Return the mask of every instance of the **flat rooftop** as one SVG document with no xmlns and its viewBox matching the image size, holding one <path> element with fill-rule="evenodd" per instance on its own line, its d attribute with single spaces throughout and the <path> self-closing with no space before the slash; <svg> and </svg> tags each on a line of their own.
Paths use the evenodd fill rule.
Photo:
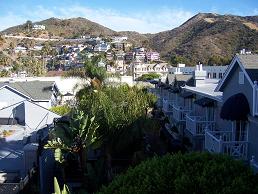
<svg viewBox="0 0 258 194">
<path fill-rule="evenodd" d="M 25 145 L 27 142 L 27 137 L 32 135 L 34 131 L 30 129 L 20 125 L 0 125 L 0 174 L 3 175 L 3 173 L 9 173 L 7 174 L 14 173 L 19 174 L 19 176 L 23 176 L 24 172 L 22 172 L 24 167 L 23 160 L 23 153 L 24 155 L 23 149 Z M 1 182 L 1 177 L 0 180 Z"/>
<path fill-rule="evenodd" d="M 223 93 L 221 92 L 215 92 L 215 88 L 216 88 L 219 82 L 219 79 L 206 79 L 204 84 L 200 84 L 200 85 L 196 87 L 197 86 L 187 86 L 187 85 L 183 87 L 182 88 L 188 91 L 190 91 L 194 93 L 196 93 L 200 95 L 206 96 L 215 100 L 221 101 L 222 99 Z"/>
</svg>

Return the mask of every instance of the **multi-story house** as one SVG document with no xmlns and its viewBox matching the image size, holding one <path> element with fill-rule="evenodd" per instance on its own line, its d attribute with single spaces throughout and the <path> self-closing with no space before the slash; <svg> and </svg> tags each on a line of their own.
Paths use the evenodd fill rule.
<svg viewBox="0 0 258 194">
<path fill-rule="evenodd" d="M 60 118 L 60 116 L 39 105 L 28 100 L 24 100 L 0 109 L 0 151 L 1 155 L 0 160 L 0 170 L 1 168 L 0 177 L 1 191 L 5 193 L 9 191 L 11 193 L 19 193 L 26 185 L 30 181 L 28 181 L 33 175 L 36 168 L 38 169 L 40 184 L 41 193 L 50 193 L 51 182 L 49 180 L 53 180 L 53 174 L 51 169 L 54 167 L 54 157 L 52 152 L 43 149 L 43 145 L 48 139 L 48 135 L 49 131 L 52 127 L 53 122 L 55 118 Z"/>
<path fill-rule="evenodd" d="M 18 82 L 0 82 L 0 108 L 3 108 L 21 101 L 24 100 L 29 100 L 37 104 L 46 108 L 50 108 L 58 104 L 60 92 L 54 81 L 20 81 L 22 82 L 16 81 Z"/>
<path fill-rule="evenodd" d="M 160 54 L 157 52 L 148 52 L 147 51 L 146 56 L 147 61 L 159 61 L 160 59 Z"/>
<path fill-rule="evenodd" d="M 206 71 L 207 74 L 207 78 L 216 79 L 221 79 L 223 76 L 228 66 L 227 65 L 225 66 L 203 66 L 203 70 Z M 191 66 L 185 66 L 185 64 L 178 64 L 177 67 L 170 67 L 168 70 L 169 74 L 185 74 L 192 75 L 195 70 L 195 67 Z"/>
<path fill-rule="evenodd" d="M 106 43 L 100 43 L 94 46 L 94 52 L 106 52 L 110 49 L 110 45 Z"/>
<path fill-rule="evenodd" d="M 158 94 L 162 106 L 163 112 L 169 117 L 170 125 L 176 127 L 178 132 L 178 137 L 187 137 L 190 141 L 192 145 L 189 149 L 202 151 L 206 150 L 213 153 L 227 154 L 237 159 L 242 159 L 246 161 L 251 161 L 252 166 L 258 167 L 257 159 L 258 157 L 258 143 L 257 139 L 258 135 L 258 87 L 257 83 L 258 77 L 258 55 L 252 54 L 241 54 L 235 56 L 221 79 L 207 79 L 207 73 L 201 65 L 196 67 L 192 77 L 182 85 L 178 85 L 176 80 L 172 85 L 165 87 L 161 84 Z"/>
<path fill-rule="evenodd" d="M 165 63 L 149 64 L 143 63 L 139 60 L 137 61 L 136 61 L 131 64 L 130 65 L 131 71 L 133 74 L 134 79 L 136 79 L 144 74 L 152 73 L 156 73 L 161 75 L 162 76 L 167 74 L 167 65 L 169 64 Z"/>
</svg>

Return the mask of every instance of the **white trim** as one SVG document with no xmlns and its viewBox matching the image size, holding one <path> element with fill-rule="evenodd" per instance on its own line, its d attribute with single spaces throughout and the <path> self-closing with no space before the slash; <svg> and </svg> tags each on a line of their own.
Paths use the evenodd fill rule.
<svg viewBox="0 0 258 194">
<path fill-rule="evenodd" d="M 223 99 L 215 96 L 209 95 L 209 94 L 198 91 L 192 90 L 190 88 L 186 88 L 182 87 L 182 89 L 193 93 L 196 94 L 200 95 L 201 96 L 209 98 L 219 102 L 223 102 Z"/>
<path fill-rule="evenodd" d="M 226 71 L 225 75 L 223 77 L 216 88 L 215 87 L 215 91 L 218 91 L 216 92 L 220 91 L 221 87 L 223 86 L 225 81 L 227 78 L 229 74 L 232 70 L 233 68 L 236 64 L 236 62 L 238 62 L 240 69 L 244 72 L 245 76 L 249 82 L 252 87 L 253 85 L 253 83 L 250 78 L 245 69 L 243 65 L 239 59 L 237 55 L 236 54 L 232 61 L 227 70 Z"/>
</svg>

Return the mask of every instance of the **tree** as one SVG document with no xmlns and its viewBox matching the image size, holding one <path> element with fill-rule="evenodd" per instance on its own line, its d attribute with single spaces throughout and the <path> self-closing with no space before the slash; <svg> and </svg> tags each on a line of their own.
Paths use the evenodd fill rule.
<svg viewBox="0 0 258 194">
<path fill-rule="evenodd" d="M 145 74 L 138 78 L 137 77 L 137 81 L 149 81 L 155 79 L 159 79 L 160 77 L 160 75 L 156 73 L 147 73 L 149 74 Z"/>
<path fill-rule="evenodd" d="M 152 159 L 144 162 L 134 168 L 130 168 L 126 173 L 117 177 L 107 186 L 102 188 L 98 194 L 112 194 L 121 193 L 125 194 L 134 193 L 145 193 L 154 194 L 159 193 L 184 194 L 189 193 L 212 194 L 216 193 L 231 194 L 241 194 L 246 193 L 253 194 L 258 192 L 257 181 L 257 177 L 255 177 L 249 168 L 244 165 L 241 161 L 237 161 L 222 155 L 214 155 L 207 153 L 193 153 L 182 155 L 183 154 L 167 155 L 161 158 L 156 156 Z"/>
<path fill-rule="evenodd" d="M 33 27 L 32 21 L 28 20 L 28 22 L 27 20 L 25 24 L 25 28 L 28 32 L 32 29 L 32 25 Z"/>
<path fill-rule="evenodd" d="M 77 69 L 73 69 L 66 73 L 68 74 L 64 75 L 67 77 L 78 77 L 83 79 L 87 78 L 90 79 L 91 87 L 91 88 L 98 89 L 102 86 L 104 81 L 107 76 L 107 74 L 105 68 L 97 66 L 98 59 L 96 59 L 90 60 L 92 59 L 85 61 L 85 65 L 84 68 Z"/>
<path fill-rule="evenodd" d="M 139 148 L 137 147 L 139 140 L 143 138 L 143 128 L 145 120 L 146 108 L 153 106 L 156 100 L 155 96 L 149 93 L 144 89 L 136 87 L 130 87 L 126 85 L 116 87 L 108 86 L 103 87 L 99 90 L 89 90 L 83 89 L 77 94 L 78 102 L 78 108 L 91 115 L 92 116 L 94 115 L 98 124 L 100 125 L 97 131 L 98 136 L 103 142 L 102 146 L 104 147 L 107 161 L 107 169 L 109 170 L 110 180 L 112 177 L 112 154 L 117 153 L 125 152 L 125 149 L 130 154 Z"/>
<path fill-rule="evenodd" d="M 52 138 L 45 147 L 47 149 L 53 149 L 56 154 L 56 158 L 59 162 L 63 162 L 63 154 L 69 152 L 79 155 L 80 160 L 83 170 L 85 170 L 86 156 L 88 148 L 92 145 L 97 141 L 96 130 L 99 126 L 95 121 L 94 117 L 90 118 L 87 114 L 86 116 L 82 111 L 77 111 L 74 113 L 72 113 L 72 117 L 69 124 L 65 123 L 57 123 L 54 130 L 51 134 Z"/>
</svg>

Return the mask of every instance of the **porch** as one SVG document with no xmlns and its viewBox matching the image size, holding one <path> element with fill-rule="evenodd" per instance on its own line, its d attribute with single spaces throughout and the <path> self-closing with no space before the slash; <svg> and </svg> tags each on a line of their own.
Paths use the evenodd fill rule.
<svg viewBox="0 0 258 194">
<path fill-rule="evenodd" d="M 210 129 L 208 130 L 214 131 L 215 127 L 215 121 L 207 121 L 205 117 L 199 116 L 194 116 L 190 114 L 187 114 L 186 117 L 186 130 L 187 130 L 194 136 L 203 136 L 205 133 L 205 129 Z"/>
<path fill-rule="evenodd" d="M 209 151 L 209 152 L 226 154 L 227 155 L 231 156 L 237 159 L 240 159 L 247 160 L 248 154 L 248 142 L 246 138 L 240 141 L 236 141 L 233 134 L 233 130 L 231 131 L 206 131 L 205 134 L 205 149 Z"/>
<path fill-rule="evenodd" d="M 185 122 L 186 120 L 186 114 L 190 112 L 191 110 L 181 106 L 175 105 L 173 105 L 173 112 L 172 110 L 173 114 L 172 112 L 173 117 L 176 122 Z"/>
</svg>

